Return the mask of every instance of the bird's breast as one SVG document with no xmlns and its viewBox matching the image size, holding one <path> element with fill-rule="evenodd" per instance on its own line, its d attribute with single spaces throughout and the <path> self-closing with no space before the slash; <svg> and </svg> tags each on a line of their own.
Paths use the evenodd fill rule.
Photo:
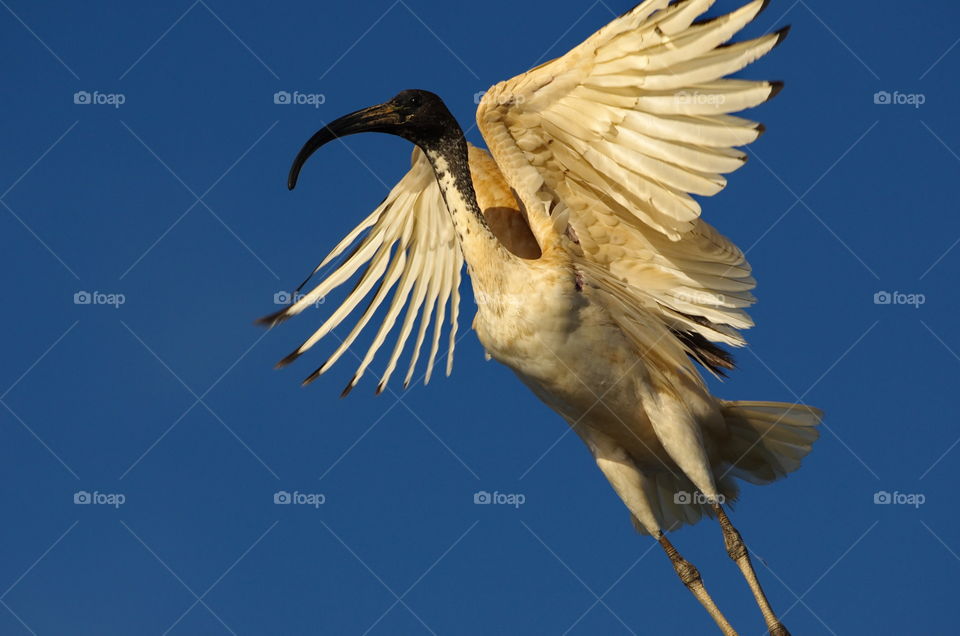
<svg viewBox="0 0 960 636">
<path fill-rule="evenodd" d="M 592 300 L 589 288 L 584 287 L 582 278 L 573 269 L 553 268 L 542 272 L 534 270 L 501 283 L 495 292 L 488 289 L 475 290 L 479 310 L 474 324 L 479 339 L 490 356 L 509 367 L 543 400 L 566 416 L 588 408 L 596 402 L 597 395 L 606 394 L 610 402 L 618 401 L 619 393 L 623 391 L 625 400 L 635 404 L 632 382 L 621 382 L 625 374 L 635 371 L 637 356 L 633 346 L 602 306 Z"/>
</svg>

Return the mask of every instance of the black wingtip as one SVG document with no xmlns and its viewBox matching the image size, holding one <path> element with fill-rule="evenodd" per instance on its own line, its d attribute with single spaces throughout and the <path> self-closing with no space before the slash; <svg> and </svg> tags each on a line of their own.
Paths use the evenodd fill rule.
<svg viewBox="0 0 960 636">
<path fill-rule="evenodd" d="M 719 16 L 715 16 L 704 18 L 698 18 L 691 24 L 694 26 L 702 26 L 723 18 L 727 17 L 727 15 L 723 15 Z M 761 6 L 753 17 L 754 21 L 769 5 L 772 0 L 764 0 Z M 725 45 L 729 47 L 729 44 Z"/>
<path fill-rule="evenodd" d="M 274 369 L 280 369 L 290 364 L 300 357 L 301 353 L 299 350 L 295 350 L 279 361 L 275 364 Z"/>
<path fill-rule="evenodd" d="M 778 35 L 778 39 L 774 45 L 774 48 L 781 45 L 791 31 L 792 25 L 788 25 L 775 32 L 776 35 Z"/>
<path fill-rule="evenodd" d="M 767 98 L 767 101 L 771 100 L 779 94 L 783 89 L 785 85 L 783 81 L 772 81 L 768 83 L 771 85 L 771 91 Z"/>
<path fill-rule="evenodd" d="M 757 139 L 759 139 L 766 131 L 767 130 L 765 125 L 761 123 L 758 123 L 755 129 L 757 132 Z"/>
<path fill-rule="evenodd" d="M 317 369 L 304 379 L 301 383 L 301 387 L 306 387 L 314 381 L 321 375 L 322 371 L 321 372 L 322 367 Z"/>
<path fill-rule="evenodd" d="M 284 315 L 289 307 L 286 307 L 273 313 L 254 320 L 253 324 L 259 326 L 270 328 L 275 326 L 285 320 L 290 316 Z"/>
<path fill-rule="evenodd" d="M 340 398 L 344 398 L 348 396 L 351 392 L 355 386 L 354 381 L 355 383 L 356 378 L 352 378 L 351 380 L 340 394 Z"/>
</svg>

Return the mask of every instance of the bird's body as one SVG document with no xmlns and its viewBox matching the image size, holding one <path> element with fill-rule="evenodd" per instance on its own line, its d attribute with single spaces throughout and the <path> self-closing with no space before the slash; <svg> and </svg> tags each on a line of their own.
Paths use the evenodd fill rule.
<svg viewBox="0 0 960 636">
<path fill-rule="evenodd" d="M 749 426 L 732 414 L 730 404 L 711 395 L 674 335 L 653 315 L 633 306 L 631 315 L 610 310 L 617 305 L 590 262 L 582 258 L 567 238 L 554 235 L 534 259 L 517 256 L 516 251 L 532 252 L 529 242 L 532 236 L 516 201 L 488 153 L 470 146 L 469 165 L 478 204 L 497 241 L 466 235 L 462 238 L 478 309 L 472 325 L 488 356 L 509 367 L 538 398 L 563 417 L 591 449 L 606 474 L 615 471 L 630 480 L 617 489 L 646 534 L 692 522 L 709 513 L 709 497 L 735 500 L 739 489 L 729 475 L 738 463 L 745 466 L 759 461 L 767 469 L 769 448 L 732 443 L 730 438 L 757 441 Z M 787 419 L 786 407 L 792 410 L 798 430 L 779 430 L 808 450 L 815 436 L 816 412 L 802 407 L 765 403 L 764 408 L 782 411 L 767 423 Z M 761 472 L 753 481 L 772 481 Z M 695 501 L 692 494 L 698 491 L 708 496 Z"/>
<path fill-rule="evenodd" d="M 353 343 L 381 304 L 387 308 L 383 321 L 344 394 L 356 385 L 398 321 L 400 333 L 377 389 L 384 389 L 409 338 L 416 334 L 405 386 L 410 382 L 431 321 L 434 325 L 425 378 L 429 380 L 449 302 L 451 355 L 455 341 L 461 268 L 466 263 L 478 309 L 472 325 L 488 355 L 513 370 L 522 382 L 577 432 L 630 512 L 638 529 L 658 538 L 684 581 L 727 634 L 734 633 L 704 590 L 698 572 L 678 555 L 663 533 L 706 516 L 719 516 L 728 552 L 745 574 L 772 633 L 785 634 L 758 585 L 744 546 L 721 506 L 738 495 L 736 478 L 764 485 L 795 470 L 816 439 L 820 413 L 811 407 L 773 402 L 727 402 L 711 395 L 695 364 L 719 375 L 734 365 L 720 345 L 743 346 L 754 282 L 742 251 L 703 220 L 694 194 L 708 197 L 725 187 L 723 175 L 742 166 L 747 156 L 735 148 L 758 139 L 763 126 L 729 114 L 755 106 L 778 94 L 782 84 L 724 78 L 770 51 L 785 36 L 785 30 L 733 45 L 726 42 L 761 11 L 768 0 L 755 0 L 729 15 L 695 22 L 713 0 L 647 0 L 560 58 L 491 88 L 480 103 L 476 119 L 490 152 L 468 146 L 459 125 L 436 94 L 405 90 L 389 102 L 341 117 L 316 133 L 298 155 L 289 179 L 291 189 L 305 160 L 318 148 L 336 137 L 370 130 L 403 136 L 416 144 L 411 169 L 373 214 L 333 249 L 315 272 L 356 246 L 310 293 L 266 320 L 271 325 L 299 313 L 367 266 L 353 290 L 318 331 L 281 362 L 290 363 L 339 325 L 368 293 L 372 301 L 329 359 L 307 378 L 307 383 L 326 371 Z"/>
<path fill-rule="evenodd" d="M 587 439 L 595 432 L 605 435 L 626 451 L 640 470 L 657 472 L 673 463 L 655 434 L 643 405 L 645 389 L 653 387 L 648 366 L 651 362 L 635 345 L 602 304 L 595 301 L 595 291 L 578 279 L 578 274 L 573 267 L 530 268 L 517 282 L 515 298 L 532 298 L 518 307 L 510 305 L 489 309 L 482 305 L 475 320 L 478 338 L 491 357 L 508 366 L 533 393 Z M 506 330 L 498 319 L 502 309 L 510 313 L 510 327 Z"/>
</svg>

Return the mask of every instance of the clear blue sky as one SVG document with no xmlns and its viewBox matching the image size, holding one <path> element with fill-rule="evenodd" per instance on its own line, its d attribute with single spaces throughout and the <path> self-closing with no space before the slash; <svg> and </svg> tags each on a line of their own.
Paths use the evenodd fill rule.
<svg viewBox="0 0 960 636">
<path fill-rule="evenodd" d="M 376 398 L 369 378 L 346 400 L 337 399 L 353 368 L 340 365 L 306 390 L 298 386 L 334 343 L 326 343 L 290 370 L 271 367 L 319 323 L 313 313 L 266 333 L 250 323 L 274 309 L 273 294 L 293 287 L 332 245 L 378 202 L 407 168 L 410 145 L 398 139 L 364 135 L 327 148 L 311 162 L 296 193 L 285 190 L 285 173 L 297 149 L 323 122 L 411 87 L 437 91 L 466 126 L 472 124 L 475 93 L 566 51 L 631 3 L 405 1 L 245 3 L 211 0 L 153 3 L 3 0 L 0 10 L 0 49 L 6 60 L 0 123 L 0 258 L 4 292 L 0 424 L 0 634 L 351 634 L 528 634 L 709 633 L 712 627 L 650 539 L 634 534 L 625 511 L 578 440 L 504 368 L 486 361 L 472 332 L 459 343 L 454 376 Z M 956 329 L 960 225 L 955 196 L 960 169 L 958 6 L 926 5 L 775 0 L 749 34 L 794 24 L 789 40 L 745 75 L 787 81 L 784 93 L 751 114 L 769 127 L 725 192 L 704 204 L 705 217 L 748 250 L 759 282 L 750 349 L 737 352 L 741 368 L 714 390 L 727 399 L 803 400 L 827 410 L 824 434 L 800 471 L 773 487 L 746 487 L 733 518 L 756 553 L 767 591 L 795 634 L 942 633 L 955 629 L 953 589 L 960 549 L 955 487 L 960 458 L 956 405 L 960 342 Z M 719 604 L 744 634 L 763 633 L 762 621 L 712 522 L 675 533 L 675 544 L 699 567 Z M 473 505 L 479 490 L 525 495 L 522 507 Z M 321 506 L 273 504 L 279 490 L 325 495 Z M 923 495 L 923 505 L 876 505 L 877 491 Z M 324 95 L 322 105 L 274 104 L 276 91 Z M 881 291 L 924 295 L 920 307 L 873 302 Z M 77 491 L 124 496 L 122 505 L 73 503 Z M 877 91 L 897 92 L 899 100 L 925 104 L 875 104 Z M 473 316 L 472 297 L 465 286 L 463 331 Z M 78 90 L 108 103 L 74 104 Z M 91 304 L 75 304 L 74 295 L 100 292 Z M 717 12 L 741 3 L 720 0 Z"/>
</svg>

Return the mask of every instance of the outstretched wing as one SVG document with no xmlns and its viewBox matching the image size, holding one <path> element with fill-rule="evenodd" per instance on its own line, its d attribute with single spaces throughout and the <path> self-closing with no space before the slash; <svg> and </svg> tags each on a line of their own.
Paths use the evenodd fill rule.
<svg viewBox="0 0 960 636">
<path fill-rule="evenodd" d="M 630 293 L 634 303 L 656 312 L 696 356 L 698 350 L 715 357 L 723 352 L 706 341 L 743 345 L 739 330 L 753 325 L 744 308 L 752 304 L 754 281 L 741 250 L 700 219 L 701 206 L 691 195 L 711 196 L 726 185 L 723 175 L 742 167 L 747 155 L 734 148 L 755 141 L 764 129 L 758 124 L 729 114 L 764 102 L 779 91 L 781 83 L 724 78 L 766 54 L 784 37 L 786 30 L 731 45 L 726 42 L 761 12 L 768 0 L 756 0 L 725 16 L 698 22 L 694 21 L 713 4 L 712 0 L 648 0 L 614 21 L 562 57 L 492 88 L 483 99 L 477 113 L 479 127 L 510 184 L 524 201 L 534 229 L 545 226 L 535 215 L 551 215 L 549 226 L 569 250 L 610 272 Z M 722 357 L 709 366 L 725 366 Z"/>
<path fill-rule="evenodd" d="M 414 149 L 412 167 L 375 211 L 348 234 L 313 271 L 314 275 L 340 256 L 363 235 L 362 239 L 344 260 L 318 284 L 286 308 L 260 321 L 271 326 L 299 313 L 322 299 L 334 289 L 351 279 L 366 264 L 365 269 L 347 298 L 306 341 L 277 365 L 290 363 L 339 326 L 357 307 L 362 300 L 372 293 L 372 297 L 350 332 L 342 338 L 333 354 L 303 382 L 308 384 L 327 370 L 347 351 L 381 306 L 387 306 L 381 324 L 344 393 L 348 393 L 357 383 L 403 314 L 396 342 L 377 389 L 378 394 L 384 389 L 414 328 L 418 315 L 420 320 L 404 386 L 410 383 L 431 321 L 434 325 L 425 378 L 429 382 L 439 346 L 439 341 L 449 302 L 450 320 L 447 373 L 451 371 L 458 320 L 459 288 L 463 257 L 431 165 L 419 149 Z"/>
</svg>

